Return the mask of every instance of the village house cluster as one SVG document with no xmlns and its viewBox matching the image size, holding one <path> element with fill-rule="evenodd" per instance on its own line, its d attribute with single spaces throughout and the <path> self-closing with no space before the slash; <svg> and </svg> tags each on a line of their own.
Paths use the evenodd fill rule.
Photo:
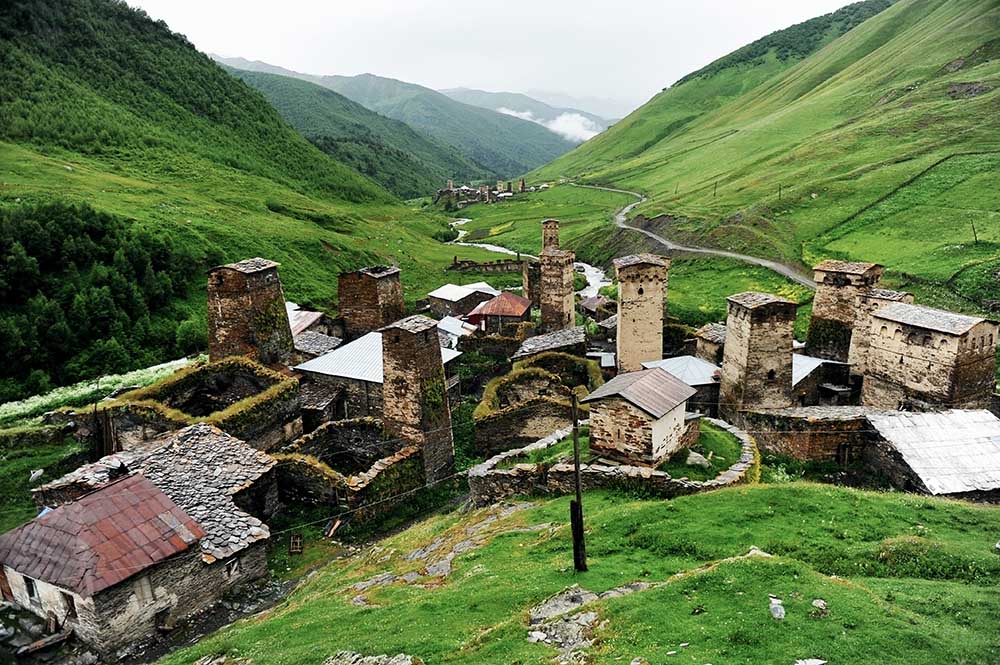
<svg viewBox="0 0 1000 665">
<path fill-rule="evenodd" d="M 521 194 L 550 189 L 548 184 L 535 185 L 528 186 L 522 176 L 517 182 L 511 181 L 497 180 L 494 187 L 484 183 L 473 187 L 465 184 L 456 186 L 453 180 L 448 180 L 445 186 L 437 191 L 434 198 L 434 203 L 445 202 L 452 202 L 458 209 L 476 203 L 496 203 L 513 197 L 517 194 Z"/>
<path fill-rule="evenodd" d="M 146 388 L 132 390 L 82 410 L 49 414 L 94 446 L 95 461 L 33 490 L 41 515 L 0 538 L 0 588 L 9 599 L 106 654 L 168 630 L 241 585 L 267 575 L 268 522 L 285 503 L 321 506 L 332 516 L 326 532 L 390 512 L 413 491 L 456 475 L 452 410 L 465 387 L 483 395 L 473 415 L 477 454 L 500 456 L 469 474 L 475 502 L 537 490 L 566 491 L 571 470 L 560 463 L 540 475 L 537 464 L 498 469 L 495 461 L 537 441 L 555 445 L 579 409 L 589 421 L 588 487 L 607 482 L 651 483 L 665 497 L 744 481 L 758 450 L 860 465 L 901 489 L 971 498 L 1000 498 L 1000 430 L 994 385 L 997 322 L 917 305 L 911 295 L 880 288 L 881 265 L 826 260 L 817 266 L 813 319 L 805 345 L 793 339 L 798 304 L 773 294 L 750 292 L 729 296 L 727 320 L 699 328 L 679 352 L 667 339 L 670 258 L 642 253 L 614 259 L 617 298 L 595 295 L 578 300 L 574 287 L 575 254 L 559 246 L 559 221 L 545 219 L 538 259 L 520 260 L 521 294 L 480 283 L 442 285 L 418 302 L 419 313 L 408 315 L 398 266 L 371 266 L 340 274 L 338 315 L 305 309 L 285 299 L 276 263 L 258 257 L 217 267 L 208 274 L 209 359 Z M 698 483 L 656 469 L 695 441 L 705 418 L 739 438 L 740 457 L 716 479 Z M 464 354 L 491 359 L 496 370 L 492 377 L 461 374 Z"/>
</svg>

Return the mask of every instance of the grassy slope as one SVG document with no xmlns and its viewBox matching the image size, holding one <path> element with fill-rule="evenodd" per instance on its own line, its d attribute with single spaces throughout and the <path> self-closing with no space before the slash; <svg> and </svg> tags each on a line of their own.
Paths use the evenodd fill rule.
<svg viewBox="0 0 1000 665">
<path fill-rule="evenodd" d="M 490 110 L 460 103 L 442 94 L 415 84 L 365 74 L 353 77 L 331 76 L 317 77 L 316 81 L 377 112 L 402 121 L 418 130 L 456 147 L 471 159 L 504 177 L 512 177 L 542 165 L 571 149 L 573 144 L 537 124 Z"/>
<path fill-rule="evenodd" d="M 411 211 L 378 185 L 320 152 L 285 123 L 262 96 L 228 74 L 184 40 L 138 12 L 103 0 L 84 0 L 69 4 L 52 1 L 0 9 L 0 114 L 10 120 L 0 125 L 0 205 L 61 198 L 90 204 L 156 228 L 169 228 L 174 241 L 197 247 L 208 261 L 234 260 L 259 254 L 278 260 L 289 298 L 327 308 L 335 305 L 336 273 L 374 262 L 400 262 L 409 301 L 415 300 L 444 279 L 442 269 L 455 254 L 477 258 L 493 257 L 485 252 L 447 247 L 430 237 L 444 227 L 444 219 Z M 199 287 L 182 306 L 202 317 L 204 293 Z M 80 36 L 100 31 L 100 45 Z M 209 266 L 196 265 L 195 273 Z"/>
<path fill-rule="evenodd" d="M 194 662 L 201 656 L 222 653 L 250 658 L 254 664 L 319 663 L 342 648 L 373 654 L 406 652 L 432 662 L 477 663 L 548 663 L 556 654 L 552 648 L 527 642 L 526 610 L 574 583 L 597 592 L 636 580 L 668 583 L 661 587 L 593 605 L 607 623 L 590 653 L 595 663 L 627 662 L 640 655 L 652 663 L 790 663 L 799 658 L 820 658 L 843 665 L 877 662 L 890 664 L 991 663 L 1000 647 L 994 621 L 1000 606 L 994 591 L 1000 575 L 1000 560 L 990 551 L 1000 522 L 998 509 L 906 495 L 879 494 L 803 483 L 786 485 L 741 487 L 667 501 L 640 501 L 614 494 L 588 493 L 584 500 L 590 571 L 573 574 L 567 498 L 545 501 L 490 528 L 552 523 L 556 531 L 496 534 L 484 548 L 456 556 L 452 576 L 423 588 L 398 584 L 367 593 L 372 606 L 353 606 L 350 585 L 385 571 L 404 572 L 422 567 L 404 555 L 442 535 L 450 544 L 466 538 L 465 527 L 483 518 L 482 512 L 444 514 L 421 522 L 366 553 L 327 565 L 274 610 L 231 627 L 163 660 L 170 665 Z M 745 553 L 754 545 L 778 556 L 772 559 L 737 560 L 701 570 L 700 566 Z M 768 593 L 783 598 L 788 616 L 779 624 L 768 615 Z M 814 598 L 825 598 L 830 614 L 820 617 L 810 604 Z M 681 653 L 673 659 L 664 654 L 670 649 Z"/>
<path fill-rule="evenodd" d="M 971 219 L 995 228 L 1000 202 L 995 156 L 949 159 L 909 185 L 905 183 L 947 156 L 963 152 L 1000 151 L 1000 114 L 996 113 L 1000 75 L 1000 45 L 996 40 L 1000 11 L 998 3 L 969 0 L 903 0 L 803 59 L 781 62 L 772 51 L 754 62 L 711 72 L 666 90 L 611 129 L 537 172 L 540 177 L 572 176 L 644 191 L 652 198 L 637 210 L 647 216 L 674 215 L 668 231 L 677 237 L 807 264 L 825 255 L 884 261 L 900 283 L 904 273 L 951 287 L 962 296 L 982 302 L 982 292 L 948 279 L 980 261 L 999 265 L 996 232 L 984 231 L 979 246 L 972 247 Z M 995 90 L 973 97 L 954 99 L 947 92 L 953 83 L 983 81 Z M 895 198 L 865 213 L 858 213 L 902 185 Z M 921 243 L 917 252 L 881 241 L 885 239 Z M 975 303 L 957 301 L 969 310 Z M 963 64 L 945 68 L 960 58 Z"/>
<path fill-rule="evenodd" d="M 285 76 L 229 68 L 230 72 L 261 92 L 289 124 L 329 155 L 375 180 L 404 199 L 435 192 L 448 179 L 468 180 L 485 178 L 493 174 L 462 156 L 456 149 L 421 134 L 402 122 L 378 114 L 328 88 L 309 82 Z"/>
<path fill-rule="evenodd" d="M 492 243 L 537 256 L 541 242 L 541 220 L 550 216 L 561 220 L 560 237 L 562 245 L 577 252 L 578 258 L 596 265 L 609 265 L 610 259 L 635 250 L 625 234 L 615 235 L 625 244 L 620 246 L 612 240 L 611 218 L 615 210 L 634 200 L 631 196 L 607 191 L 557 185 L 548 190 L 517 197 L 503 203 L 469 206 L 460 212 L 472 220 L 462 227 L 470 232 L 466 240 Z M 804 304 L 812 298 L 809 291 L 767 269 L 727 260 L 676 258 L 671 265 L 668 306 L 670 314 L 685 323 L 697 325 L 726 318 L 726 296 L 746 290 L 757 290 L 777 293 Z"/>
</svg>

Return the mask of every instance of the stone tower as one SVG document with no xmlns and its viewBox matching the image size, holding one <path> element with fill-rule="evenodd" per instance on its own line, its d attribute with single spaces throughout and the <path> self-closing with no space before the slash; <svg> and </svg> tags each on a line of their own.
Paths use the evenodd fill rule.
<svg viewBox="0 0 1000 665">
<path fill-rule="evenodd" d="M 793 329 L 797 307 L 795 303 L 771 294 L 755 292 L 745 292 L 728 297 L 728 314 L 721 377 L 719 410 L 722 417 L 730 422 L 740 422 L 739 412 L 746 409 L 781 408 L 792 406 L 792 373 Z"/>
<path fill-rule="evenodd" d="M 555 219 L 545 219 L 542 223 L 542 250 L 550 248 L 559 249 L 559 221 Z"/>
<path fill-rule="evenodd" d="M 848 361 L 851 365 L 850 370 L 852 375 L 863 376 L 867 373 L 867 357 L 871 342 L 870 338 L 873 324 L 873 315 L 884 306 L 895 302 L 914 303 L 914 296 L 910 293 L 884 289 L 874 288 L 861 293 L 856 297 L 855 306 L 855 321 L 851 337 Z"/>
<path fill-rule="evenodd" d="M 211 361 L 234 355 L 247 355 L 266 365 L 286 364 L 290 362 L 293 350 L 292 336 L 276 262 L 260 258 L 254 258 L 213 268 L 209 272 L 207 289 L 209 352 Z"/>
<path fill-rule="evenodd" d="M 404 444 L 421 447 L 426 481 L 432 482 L 448 476 L 453 471 L 454 451 L 450 413 L 436 320 L 420 315 L 414 315 L 398 321 L 382 329 L 383 366 L 383 423 L 387 437 L 400 439 Z"/>
<path fill-rule="evenodd" d="M 856 318 L 856 300 L 858 296 L 875 287 L 880 280 L 884 271 L 883 266 L 872 263 L 863 263 L 832 260 L 824 260 L 814 267 L 814 277 L 817 287 L 813 303 L 813 311 L 807 338 L 807 350 L 810 355 L 842 362 L 848 361 L 852 333 Z"/>
<path fill-rule="evenodd" d="M 575 256 L 573 252 L 550 247 L 543 249 L 540 258 L 540 302 L 541 324 L 542 332 L 552 332 L 572 327 L 575 322 L 575 308 L 573 284 Z"/>
<path fill-rule="evenodd" d="M 402 318 L 405 312 L 399 267 L 391 266 L 375 266 L 363 268 L 354 272 L 340 273 L 338 281 L 338 294 L 340 315 L 344 321 L 346 341 L 351 341 Z"/>
<path fill-rule="evenodd" d="M 619 285 L 618 291 L 617 357 L 620 373 L 643 370 L 641 362 L 661 359 L 663 355 L 663 327 L 668 285 L 670 259 L 652 254 L 639 254 L 614 259 L 614 264 Z"/>
</svg>

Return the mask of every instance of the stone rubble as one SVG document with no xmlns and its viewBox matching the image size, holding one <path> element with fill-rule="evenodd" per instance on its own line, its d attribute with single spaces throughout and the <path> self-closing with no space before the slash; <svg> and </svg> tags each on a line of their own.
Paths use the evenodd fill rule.
<svg viewBox="0 0 1000 665">
<path fill-rule="evenodd" d="M 342 651 L 331 657 L 325 661 L 324 665 L 423 665 L 423 660 L 404 654 L 398 654 L 394 656 L 383 655 L 373 656 L 366 656 L 354 652 Z"/>
</svg>

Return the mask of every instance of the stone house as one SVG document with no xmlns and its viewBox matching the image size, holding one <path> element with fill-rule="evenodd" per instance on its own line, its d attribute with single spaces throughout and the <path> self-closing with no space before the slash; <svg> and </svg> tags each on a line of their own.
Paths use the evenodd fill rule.
<svg viewBox="0 0 1000 665">
<path fill-rule="evenodd" d="M 427 297 L 431 313 L 438 318 L 447 316 L 462 317 L 469 314 L 476 306 L 497 296 L 501 292 L 484 282 L 479 282 L 465 285 L 446 284 L 430 292 Z"/>
<path fill-rule="evenodd" d="M 285 305 L 293 338 L 308 331 L 315 332 L 334 337 L 343 338 L 343 324 L 324 312 L 304 309 L 295 302 L 286 301 Z"/>
<path fill-rule="evenodd" d="M 585 355 L 587 342 L 586 331 L 583 326 L 570 328 L 526 338 L 518 349 L 511 357 L 511 361 L 522 360 L 543 353 L 551 351 L 558 351 L 581 357 Z"/>
<path fill-rule="evenodd" d="M 600 294 L 584 298 L 578 303 L 578 307 L 582 313 L 595 321 L 600 321 L 606 319 L 609 314 L 616 312 L 617 308 L 616 302 L 604 295 Z"/>
<path fill-rule="evenodd" d="M 718 410 L 720 375 L 721 371 L 720 367 L 695 356 L 679 356 L 655 361 L 648 361 L 641 364 L 644 369 L 659 367 L 693 388 L 696 392 L 688 401 L 688 408 L 692 411 L 696 411 L 714 418 L 717 414 Z"/>
<path fill-rule="evenodd" d="M 491 299 L 480 303 L 468 314 L 467 321 L 489 334 L 501 334 L 506 325 L 524 322 L 531 320 L 531 300 L 508 291 L 505 291 Z"/>
<path fill-rule="evenodd" d="M 878 285 L 884 271 L 883 266 L 872 263 L 825 260 L 814 266 L 814 277 L 817 287 L 813 302 L 813 311 L 806 342 L 808 353 L 813 356 L 847 363 L 857 312 L 856 299 Z"/>
<path fill-rule="evenodd" d="M 213 361 L 234 355 L 246 355 L 266 365 L 286 365 L 290 362 L 293 349 L 292 334 L 285 308 L 285 301 L 277 269 L 279 264 L 262 258 L 252 258 L 235 263 L 219 266 L 209 271 L 207 293 L 209 356 Z"/>
<path fill-rule="evenodd" d="M 659 360 L 663 357 L 663 327 L 667 296 L 670 259 L 650 254 L 639 254 L 616 258 L 613 262 L 618 282 L 617 356 L 619 371 L 626 372 L 640 370 L 643 362 Z"/>
<path fill-rule="evenodd" d="M 867 366 L 862 391 L 862 400 L 865 405 L 884 409 L 929 410 L 944 408 L 990 408 L 995 385 L 996 355 L 998 324 L 994 321 L 902 302 L 893 302 L 873 313 L 868 347 Z"/>
<path fill-rule="evenodd" d="M 856 311 L 854 327 L 851 338 L 848 360 L 851 366 L 851 375 L 862 378 L 867 372 L 867 360 L 874 314 L 883 307 L 894 302 L 902 302 L 910 304 L 914 303 L 914 296 L 910 293 L 878 288 L 872 288 L 856 296 L 855 305 Z"/>
<path fill-rule="evenodd" d="M 477 327 L 456 317 L 446 316 L 438 321 L 437 326 L 442 343 L 442 348 L 457 349 L 460 339 L 475 334 Z"/>
<path fill-rule="evenodd" d="M 790 407 L 793 403 L 792 382 L 793 330 L 797 307 L 795 303 L 772 294 L 753 292 L 745 292 L 728 297 L 728 314 L 721 376 L 719 412 L 727 422 L 739 423 L 739 411 L 750 409 Z"/>
<path fill-rule="evenodd" d="M 293 367 L 294 371 L 302 377 L 303 384 L 312 384 L 311 391 L 325 391 L 333 400 L 332 411 L 342 418 L 383 417 L 383 332 L 373 331 L 328 353 Z M 445 372 L 447 388 L 450 395 L 459 388 L 456 359 L 461 355 L 460 351 L 449 348 L 441 348 L 440 355 Z M 441 344 L 436 336 L 436 343 Z"/>
<path fill-rule="evenodd" d="M 293 364 L 299 364 L 320 356 L 337 348 L 343 343 L 343 339 L 312 330 L 308 330 L 298 334 L 294 338 L 294 352 L 292 358 Z"/>
<path fill-rule="evenodd" d="M 654 467 L 661 463 L 682 446 L 686 428 L 686 403 L 697 391 L 661 368 L 653 368 L 619 375 L 595 390 L 580 402 L 590 404 L 590 449 L 595 454 L 631 464 Z"/>
<path fill-rule="evenodd" d="M 33 490 L 35 501 L 54 509 L 25 526 L 0 537 L 0 553 L 11 588 L 28 600 L 26 608 L 43 616 L 53 611 L 59 622 L 72 627 L 80 638 L 105 654 L 146 639 L 213 604 L 231 589 L 267 575 L 266 542 L 271 533 L 263 520 L 276 509 L 275 459 L 208 425 L 199 424 L 151 440 L 147 447 L 106 457 Z M 34 584 L 38 600 L 31 598 L 31 588 L 24 575 L 52 586 Z M 37 561 L 38 568 L 29 568 L 23 560 Z M 49 544 L 54 529 L 57 545 Z"/>
<path fill-rule="evenodd" d="M 857 393 L 850 386 L 850 368 L 848 364 L 823 358 L 819 358 L 795 352 L 792 357 L 792 389 L 793 403 L 800 406 L 831 405 L 829 406 L 857 404 Z"/>
</svg>

